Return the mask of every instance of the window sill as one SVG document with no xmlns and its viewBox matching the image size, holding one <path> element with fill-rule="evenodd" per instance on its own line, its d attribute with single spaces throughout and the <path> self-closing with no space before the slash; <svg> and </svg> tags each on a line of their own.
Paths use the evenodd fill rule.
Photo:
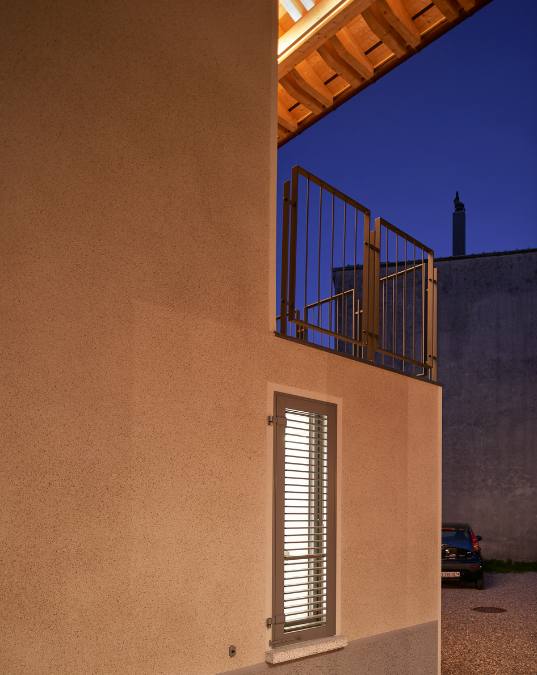
<svg viewBox="0 0 537 675">
<path fill-rule="evenodd" d="M 266 652 L 266 662 L 270 664 L 278 664 L 294 660 L 343 648 L 347 646 L 348 642 L 344 636 L 340 635 L 335 636 L 276 647 Z"/>
</svg>

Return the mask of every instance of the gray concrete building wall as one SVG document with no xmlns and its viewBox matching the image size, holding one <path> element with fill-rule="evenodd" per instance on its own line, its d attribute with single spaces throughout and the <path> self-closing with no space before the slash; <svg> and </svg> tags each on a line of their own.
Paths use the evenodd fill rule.
<svg viewBox="0 0 537 675">
<path fill-rule="evenodd" d="M 518 560 L 537 560 L 537 249 L 529 251 L 499 253 L 438 260 L 438 304 L 439 380 L 444 386 L 443 409 L 443 519 L 469 522 L 483 538 L 482 546 L 485 557 Z"/>
</svg>

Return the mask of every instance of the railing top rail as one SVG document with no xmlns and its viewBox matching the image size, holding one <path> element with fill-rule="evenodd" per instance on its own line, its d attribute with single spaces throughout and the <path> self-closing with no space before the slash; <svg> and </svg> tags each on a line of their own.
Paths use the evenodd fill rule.
<svg viewBox="0 0 537 675">
<path fill-rule="evenodd" d="M 378 217 L 374 220 L 379 223 L 379 225 L 383 226 L 405 239 L 416 246 L 422 249 L 429 254 L 434 255 L 434 251 L 429 247 L 418 240 L 411 235 L 400 229 L 382 217 Z"/>
<path fill-rule="evenodd" d="M 309 180 L 315 183 L 320 187 L 331 193 L 351 205 L 364 214 L 370 215 L 372 211 L 356 200 L 342 192 L 335 187 L 306 170 L 302 166 L 295 165 L 292 170 L 293 174 L 293 178 L 296 178 L 300 175 Z"/>
</svg>

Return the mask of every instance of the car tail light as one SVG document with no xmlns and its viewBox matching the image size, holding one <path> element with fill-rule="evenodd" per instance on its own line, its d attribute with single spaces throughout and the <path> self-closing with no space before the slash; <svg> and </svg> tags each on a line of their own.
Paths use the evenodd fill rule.
<svg viewBox="0 0 537 675">
<path fill-rule="evenodd" d="M 472 531 L 470 531 L 470 535 L 472 544 L 472 547 L 475 552 L 479 551 L 480 548 L 478 540 L 476 534 Z"/>
</svg>

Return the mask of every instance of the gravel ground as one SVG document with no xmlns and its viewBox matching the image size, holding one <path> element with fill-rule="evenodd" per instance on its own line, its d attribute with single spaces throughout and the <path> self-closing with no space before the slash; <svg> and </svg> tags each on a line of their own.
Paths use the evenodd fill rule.
<svg viewBox="0 0 537 675">
<path fill-rule="evenodd" d="M 490 574 L 485 575 L 485 590 L 479 591 L 469 586 L 443 585 L 442 592 L 442 675 L 537 675 L 537 572 L 524 573 Z M 497 614 L 474 612 L 471 608 L 489 606 L 504 608 L 506 612 Z"/>
</svg>

